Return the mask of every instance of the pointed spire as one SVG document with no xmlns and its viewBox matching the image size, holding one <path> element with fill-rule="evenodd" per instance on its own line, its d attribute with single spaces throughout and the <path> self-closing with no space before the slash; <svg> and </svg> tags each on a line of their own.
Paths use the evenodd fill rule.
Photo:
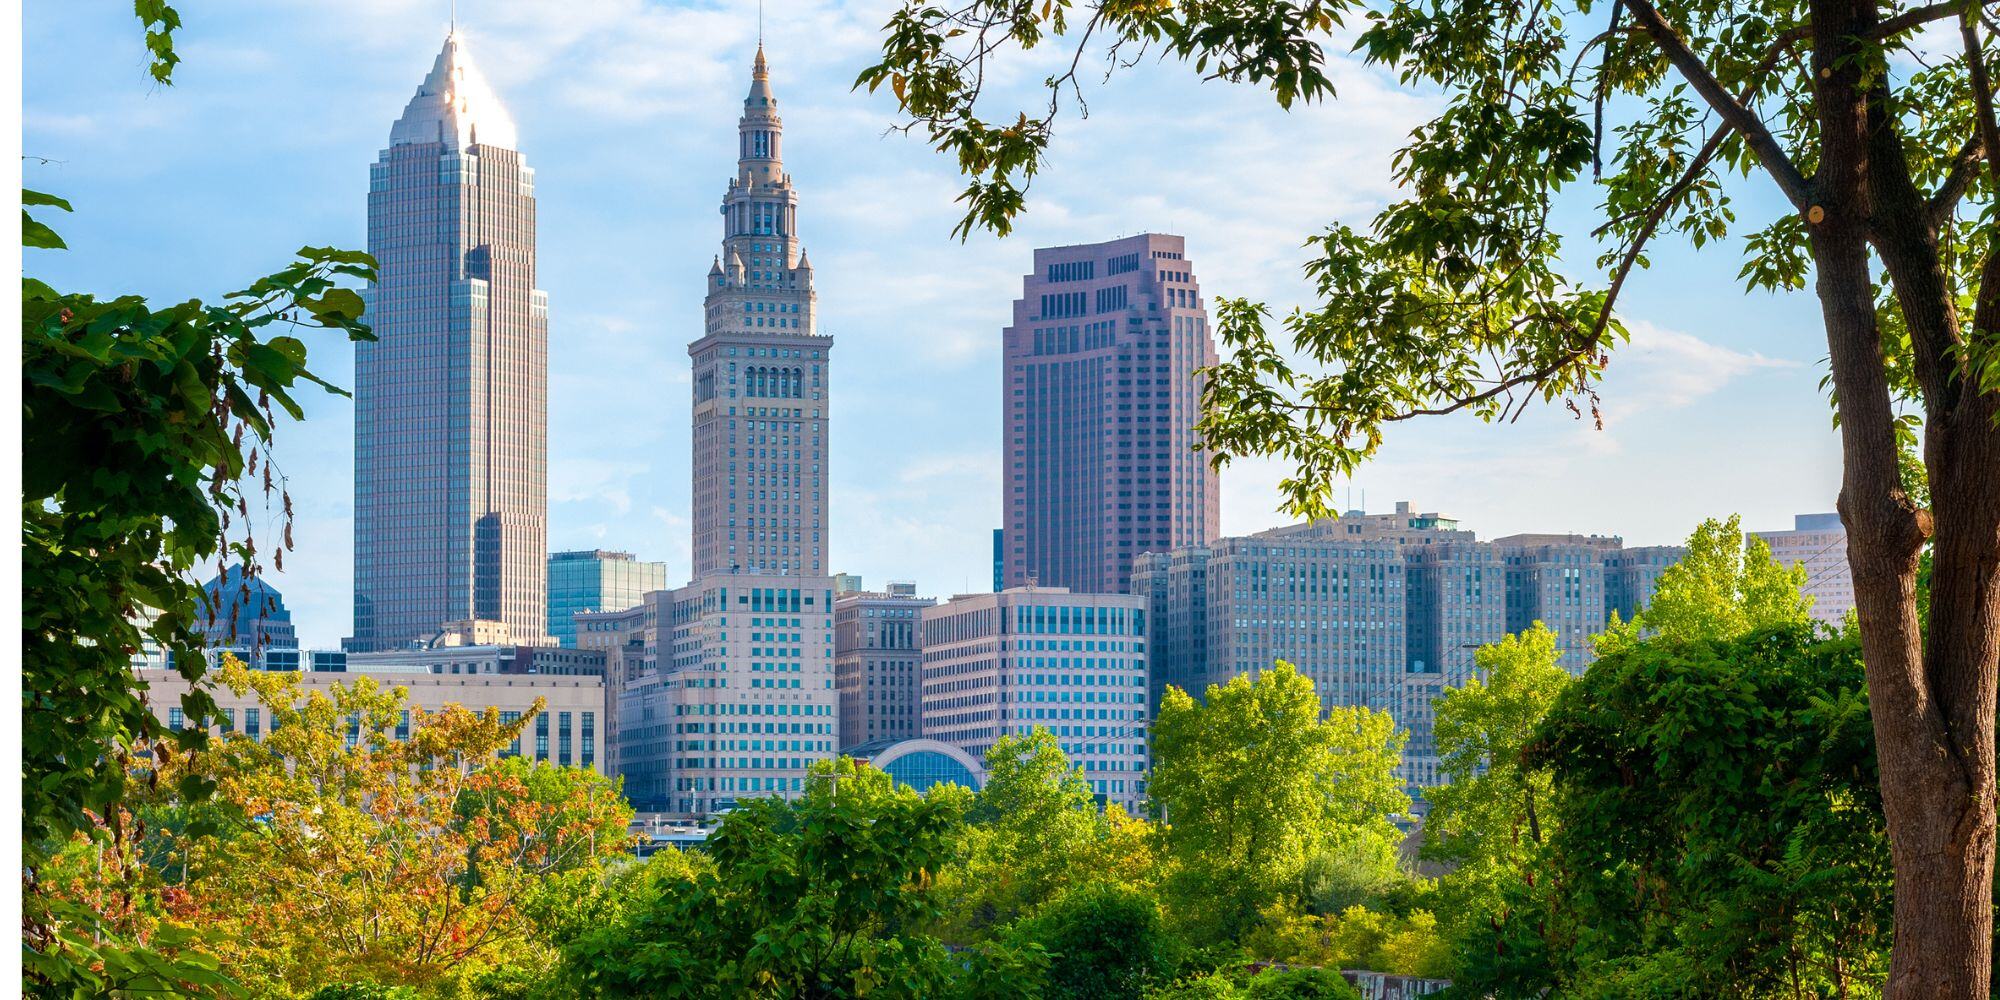
<svg viewBox="0 0 2000 1000">
<path fill-rule="evenodd" d="M 708 276 L 713 277 L 719 276 L 723 273 L 719 256 L 713 258 L 711 270 Z"/>
<path fill-rule="evenodd" d="M 795 269 L 809 273 L 812 269 L 805 250 L 801 245 L 798 262 Z"/>
<path fill-rule="evenodd" d="M 771 113 L 776 104 L 769 81 L 768 63 L 760 40 L 753 64 L 753 81 L 745 101 L 746 114 L 754 114 L 758 112 Z"/>
<path fill-rule="evenodd" d="M 518 136 L 513 120 L 475 64 L 454 25 L 432 67 L 392 129 L 390 146 L 434 142 L 460 150 L 476 143 L 518 150 Z"/>
</svg>

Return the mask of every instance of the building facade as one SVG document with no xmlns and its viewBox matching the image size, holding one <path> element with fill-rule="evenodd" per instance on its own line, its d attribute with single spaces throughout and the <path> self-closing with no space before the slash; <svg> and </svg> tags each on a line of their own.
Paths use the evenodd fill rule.
<svg viewBox="0 0 2000 1000">
<path fill-rule="evenodd" d="M 834 612 L 836 688 L 839 694 L 839 744 L 843 750 L 860 744 L 912 740 L 921 736 L 921 610 L 935 604 L 935 599 L 916 596 L 913 584 L 891 584 L 888 592 L 836 592 Z"/>
<path fill-rule="evenodd" d="M 833 594 L 826 578 L 741 574 L 713 576 L 679 589 L 648 594 L 646 611 L 624 614 L 629 629 L 652 636 L 650 645 L 623 669 L 610 669 L 618 699 L 619 771 L 626 779 L 628 796 L 641 811 L 686 815 L 710 814 L 753 796 L 795 797 L 802 793 L 806 770 L 815 762 L 836 756 L 839 740 L 833 645 Z"/>
<path fill-rule="evenodd" d="M 1039 249 L 1003 338 L 1003 496 L 1002 583 L 1007 589 L 1033 584 L 1085 593 L 1124 593 L 1134 561 L 1140 554 L 1208 543 L 1218 535 L 1219 480 L 1192 429 L 1199 417 L 1200 384 L 1193 372 L 1216 362 L 1205 306 L 1181 236 L 1147 234 L 1098 244 Z"/>
<path fill-rule="evenodd" d="M 724 244 L 707 277 L 704 335 L 689 346 L 693 367 L 693 577 L 733 572 L 826 577 L 831 337 L 818 336 L 812 270 L 798 237 L 797 194 L 782 162 L 782 126 L 761 45 L 739 125 L 739 161 L 721 204 Z"/>
<path fill-rule="evenodd" d="M 1682 546 L 1649 546 L 1625 548 L 1608 553 L 1605 559 L 1607 616 L 1614 611 L 1623 620 L 1629 621 L 1649 600 L 1656 590 L 1661 572 L 1683 559 L 1687 550 Z"/>
<path fill-rule="evenodd" d="M 366 291 L 367 317 L 377 339 L 355 345 L 354 631 L 347 648 L 360 651 L 396 648 L 435 632 L 442 621 L 471 619 L 506 621 L 519 641 L 537 642 L 546 626 L 547 299 L 536 283 L 536 209 L 534 175 L 521 153 L 513 123 L 454 31 L 393 129 L 388 146 L 370 168 L 368 246 L 379 267 L 377 282 Z"/>
<path fill-rule="evenodd" d="M 1136 811 L 1143 804 L 1150 714 L 1145 600 L 1135 596 L 1078 594 L 1062 588 L 1035 587 L 961 596 L 923 610 L 922 693 L 923 737 L 952 745 L 980 761 L 1002 734 L 1026 735 L 1038 727 L 1049 729 L 1099 799 Z"/>
<path fill-rule="evenodd" d="M 547 633 L 551 640 L 569 648 L 577 645 L 574 616 L 580 612 L 620 611 L 641 605 L 645 593 L 667 588 L 667 568 L 665 562 L 638 561 L 632 553 L 602 550 L 584 550 L 550 553 L 547 572 L 548 614 Z"/>
<path fill-rule="evenodd" d="M 419 710 L 433 713 L 453 704 L 475 712 L 497 710 L 502 721 L 512 722 L 533 711 L 538 698 L 545 704 L 506 753 L 535 761 L 611 773 L 604 764 L 599 726 L 606 710 L 602 676 L 494 673 L 442 675 L 400 672 L 375 674 L 319 672 L 301 674 L 300 693 L 329 692 L 334 684 L 353 685 L 359 677 L 372 677 L 380 686 L 405 689 L 408 702 L 395 736 L 407 738 Z M 223 715 L 219 729 L 261 739 L 274 727 L 268 710 L 253 693 L 237 694 L 224 687 L 211 691 Z M 169 730 L 184 728 L 180 697 L 188 689 L 187 682 L 175 671 L 146 669 L 138 674 L 148 685 L 152 711 Z"/>
<path fill-rule="evenodd" d="M 1796 514 L 1794 528 L 1789 531 L 1761 531 L 1753 533 L 1769 544 L 1773 560 L 1787 567 L 1803 565 L 1809 575 L 1801 590 L 1813 599 L 1811 613 L 1814 619 L 1838 627 L 1855 605 L 1851 569 L 1848 561 L 1846 531 L 1838 513 Z"/>
<path fill-rule="evenodd" d="M 1507 597 L 1507 633 L 1519 633 L 1539 620 L 1555 634 L 1560 666 L 1578 675 L 1595 659 L 1591 638 L 1604 630 L 1611 604 L 1606 595 L 1607 561 L 1622 548 L 1622 540 L 1614 536 L 1570 534 L 1517 534 L 1493 540 L 1505 566 Z"/>
</svg>

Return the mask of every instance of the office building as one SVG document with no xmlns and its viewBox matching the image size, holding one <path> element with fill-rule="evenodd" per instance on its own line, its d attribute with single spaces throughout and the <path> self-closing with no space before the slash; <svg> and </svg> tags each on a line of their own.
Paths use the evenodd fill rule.
<svg viewBox="0 0 2000 1000">
<path fill-rule="evenodd" d="M 201 633 L 212 663 L 219 662 L 219 654 L 226 651 L 254 669 L 298 670 L 299 646 L 296 630 L 279 591 L 259 576 L 247 576 L 241 564 L 231 565 L 203 586 L 203 605 L 197 609 L 196 629 Z"/>
<path fill-rule="evenodd" d="M 698 579 L 722 572 L 826 578 L 831 337 L 818 335 L 812 270 L 798 237 L 797 194 L 782 163 L 782 126 L 760 45 L 739 129 L 739 161 L 722 203 L 724 244 L 708 275 L 704 335 L 689 346 L 693 367 L 693 576 Z"/>
<path fill-rule="evenodd" d="M 1808 573 L 1802 591 L 1813 599 L 1811 613 L 1814 618 L 1829 625 L 1840 626 L 1855 605 L 1852 577 L 1847 555 L 1846 531 L 1838 513 L 1796 514 L 1794 528 L 1788 531 L 1761 531 L 1753 533 L 1769 544 L 1773 560 L 1787 567 L 1803 565 Z"/>
<path fill-rule="evenodd" d="M 630 552 L 599 550 L 551 552 L 547 569 L 548 615 L 547 635 L 558 644 L 569 648 L 576 645 L 575 615 L 580 612 L 620 611 L 638 606 L 646 593 L 667 588 L 667 568 L 664 562 L 640 561 Z"/>
<path fill-rule="evenodd" d="M 1001 734 L 1027 735 L 1036 727 L 1048 728 L 1099 799 L 1137 811 L 1144 799 L 1149 711 L 1144 599 L 1132 596 L 1079 594 L 1062 588 L 1033 587 L 954 597 L 948 602 L 923 609 L 922 691 L 923 737 L 951 745 L 981 761 Z"/>
<path fill-rule="evenodd" d="M 1554 633 L 1562 667 L 1579 675 L 1596 658 L 1590 639 L 1603 630 L 1611 605 L 1606 596 L 1607 561 L 1622 547 L 1622 540 L 1614 536 L 1570 534 L 1518 534 L 1494 539 L 1504 565 L 1507 596 L 1507 633 L 1519 633 L 1539 621 Z"/>
<path fill-rule="evenodd" d="M 1615 611 L 1622 620 L 1629 621 L 1650 599 L 1656 588 L 1661 573 L 1687 555 L 1684 546 L 1650 546 L 1626 548 L 1609 552 L 1605 558 L 1607 615 Z"/>
<path fill-rule="evenodd" d="M 683 588 L 648 594 L 645 608 L 606 616 L 580 615 L 579 642 L 620 647 L 620 660 L 606 663 L 618 698 L 619 772 L 625 777 L 628 796 L 641 811 L 683 815 L 708 815 L 752 796 L 796 797 L 803 792 L 807 767 L 837 754 L 839 711 L 833 652 L 833 595 L 828 578 L 744 574 L 712 576 Z M 621 618 L 625 631 L 599 632 L 600 618 Z"/>
<path fill-rule="evenodd" d="M 367 318 L 377 339 L 355 344 L 354 632 L 346 647 L 358 651 L 400 648 L 435 632 L 442 622 L 471 619 L 505 621 L 519 642 L 538 643 L 546 626 L 547 299 L 536 283 L 536 208 L 533 173 L 522 155 L 513 123 L 454 30 L 398 122 L 369 174 L 368 249 L 379 264 L 378 280 L 366 292 Z"/>
<path fill-rule="evenodd" d="M 394 736 L 407 740 L 420 712 L 435 712 L 454 704 L 474 712 L 497 711 L 502 721 L 512 722 L 533 711 L 538 698 L 544 706 L 504 754 L 557 765 L 581 767 L 607 774 L 600 752 L 599 722 L 604 716 L 604 686 L 602 676 L 504 673 L 433 674 L 398 671 L 375 674 L 308 671 L 299 677 L 300 694 L 328 693 L 335 684 L 352 686 L 359 677 L 368 676 L 385 688 L 402 688 L 408 697 Z M 217 729 L 260 739 L 268 736 L 277 724 L 254 692 L 238 693 L 220 686 L 211 691 L 222 714 Z M 180 696 L 188 690 L 187 682 L 172 670 L 144 669 L 137 674 L 148 686 L 149 704 L 160 723 L 176 731 L 185 726 Z"/>
<path fill-rule="evenodd" d="M 1206 543 L 1219 534 L 1219 477 L 1191 429 L 1199 418 L 1200 382 L 1193 373 L 1216 362 L 1204 301 L 1179 236 L 1146 234 L 1098 244 L 1039 249 L 1003 338 L 1003 587 L 1034 584 L 1086 593 L 1124 593 L 1136 556 Z"/>
<path fill-rule="evenodd" d="M 911 740 L 921 736 L 921 689 L 920 614 L 936 600 L 916 596 L 912 584 L 891 584 L 887 592 L 836 591 L 834 610 L 836 688 L 839 694 L 839 744 L 844 751 L 856 745 Z"/>
</svg>

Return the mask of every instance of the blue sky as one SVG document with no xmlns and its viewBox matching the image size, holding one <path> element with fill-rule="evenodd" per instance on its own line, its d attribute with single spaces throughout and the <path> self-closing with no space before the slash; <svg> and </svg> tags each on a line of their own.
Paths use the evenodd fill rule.
<svg viewBox="0 0 2000 1000">
<path fill-rule="evenodd" d="M 890 134 L 892 102 L 848 89 L 871 57 L 891 4 L 771 0 L 764 35 L 787 132 L 787 165 L 801 193 L 800 224 L 819 286 L 822 332 L 835 335 L 832 565 L 876 582 L 913 578 L 925 594 L 982 589 L 990 581 L 990 531 L 999 519 L 999 338 L 1034 247 L 1101 240 L 1145 230 L 1180 233 L 1206 292 L 1263 299 L 1279 312 L 1309 300 L 1301 241 L 1332 219 L 1362 226 L 1393 193 L 1388 157 L 1436 103 L 1351 60 L 1334 65 L 1340 100 L 1286 114 L 1259 90 L 1198 81 L 1182 64 L 1148 63 L 1088 89 L 1089 119 L 1068 118 L 1014 236 L 950 239 L 960 178 L 917 139 Z M 688 569 L 688 342 L 700 333 L 703 279 L 720 237 L 716 206 L 733 168 L 735 129 L 756 37 L 756 3 L 675 4 L 624 0 L 460 0 L 459 21 L 474 56 L 520 126 L 522 150 L 538 173 L 541 284 L 551 299 L 550 548 L 628 548 L 684 577 Z M 128 4 L 28 0 L 25 17 L 24 151 L 26 184 L 69 197 L 78 213 L 59 222 L 69 253 L 30 252 L 28 270 L 65 288 L 167 297 L 214 296 L 278 267 L 300 244 L 364 247 L 367 168 L 443 42 L 448 0 L 185 3 L 176 86 L 153 88 Z M 1738 242 L 1702 251 L 1665 247 L 1627 291 L 1622 311 L 1635 340 L 1615 354 L 1604 390 L 1604 431 L 1548 407 L 1503 427 L 1457 417 L 1402 424 L 1352 486 L 1377 511 L 1402 498 L 1458 517 L 1484 537 L 1529 530 L 1618 533 L 1635 545 L 1679 541 L 1701 517 L 1741 512 L 1750 528 L 1789 527 L 1792 513 L 1832 509 L 1839 455 L 1820 381 L 1825 347 L 1813 298 L 1742 293 Z M 305 424 L 284 429 L 276 455 L 301 511 L 295 552 L 276 576 L 307 646 L 330 647 L 349 629 L 352 406 L 336 397 L 311 398 Z M 1252 461 L 1224 473 L 1223 530 L 1234 535 L 1277 525 L 1275 465 Z M 1032 101 L 1052 53 L 1011 61 L 998 98 Z M 316 368 L 339 384 L 351 379 L 352 348 L 329 339 L 311 343 Z M 1778 212 L 1776 193 L 1758 179 L 1733 192 L 1746 221 Z M 1590 200 L 1565 213 L 1580 248 Z"/>
</svg>

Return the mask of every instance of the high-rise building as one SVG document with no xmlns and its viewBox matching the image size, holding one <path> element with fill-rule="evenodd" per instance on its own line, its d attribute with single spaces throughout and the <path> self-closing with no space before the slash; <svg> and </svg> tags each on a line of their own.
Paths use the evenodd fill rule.
<svg viewBox="0 0 2000 1000">
<path fill-rule="evenodd" d="M 522 156 L 513 123 L 454 30 L 370 169 L 368 245 L 379 266 L 377 282 L 366 291 L 367 317 L 377 339 L 355 345 L 354 633 L 347 646 L 358 651 L 397 648 L 436 633 L 442 622 L 475 619 L 506 622 L 517 642 L 538 643 L 546 627 L 546 502 L 547 300 L 536 284 L 536 205 L 533 173 Z"/>
<path fill-rule="evenodd" d="M 836 687 L 839 693 L 840 716 L 839 743 L 842 749 L 883 740 L 900 741 L 921 737 L 921 612 L 936 600 L 916 596 L 912 584 L 891 584 L 889 592 L 835 592 L 834 611 Z"/>
<path fill-rule="evenodd" d="M 579 550 L 551 553 L 548 560 L 548 636 L 562 646 L 571 647 L 578 645 L 574 615 L 580 612 L 620 611 L 641 605 L 645 593 L 667 588 L 667 568 L 665 562 L 638 561 L 632 553 L 602 550 Z"/>
<path fill-rule="evenodd" d="M 1208 543 L 1219 531 L 1218 477 L 1194 433 L 1202 386 L 1193 373 L 1216 360 L 1203 301 L 1181 236 L 1146 234 L 1098 244 L 1039 249 L 1003 338 L 1003 585 L 1010 588 L 1033 584 L 1085 593 L 1123 593 L 1137 555 Z"/>
<path fill-rule="evenodd" d="M 817 335 L 812 269 L 797 235 L 797 194 L 782 163 L 782 127 L 761 45 L 739 127 L 739 161 L 720 208 L 724 223 L 723 246 L 708 275 L 704 335 L 689 346 L 693 367 L 693 577 L 734 572 L 822 577 L 827 574 L 830 337 Z"/>
<path fill-rule="evenodd" d="M 795 797 L 802 792 L 808 767 L 838 752 L 838 695 L 835 687 L 832 592 L 828 578 L 719 573 L 678 589 L 647 594 L 645 612 L 624 614 L 656 624 L 646 630 L 652 643 L 639 658 L 639 670 L 606 666 L 619 700 L 619 766 L 630 798 L 641 810 L 696 815 L 731 807 L 738 799 L 759 796 Z M 583 616 L 587 628 L 600 616 Z"/>
<path fill-rule="evenodd" d="M 723 200 L 724 251 L 709 273 L 704 332 L 688 349 L 693 360 L 693 581 L 683 588 L 646 594 L 643 610 L 579 617 L 578 644 L 607 649 L 607 681 L 618 703 L 616 762 L 630 796 L 639 809 L 684 815 L 713 813 L 749 796 L 798 796 L 811 765 L 838 752 L 839 701 L 834 668 L 834 579 L 827 572 L 828 337 L 817 335 L 812 273 L 797 237 L 797 196 L 781 163 L 781 126 L 761 45 L 739 125 L 739 163 Z"/>
<path fill-rule="evenodd" d="M 1603 631 L 1611 605 L 1607 598 L 1607 560 L 1622 548 L 1622 539 L 1612 536 L 1569 534 L 1517 534 L 1493 540 L 1504 563 L 1507 594 L 1507 633 L 1520 633 L 1538 620 L 1555 634 L 1560 666 L 1578 675 L 1595 659 L 1591 638 Z"/>
<path fill-rule="evenodd" d="M 1772 560 L 1787 567 L 1803 565 L 1809 575 L 1801 590 L 1813 599 L 1811 614 L 1817 620 L 1837 626 L 1844 622 L 1846 614 L 1855 607 L 1853 584 L 1847 553 L 1846 531 L 1838 513 L 1796 514 L 1794 529 L 1787 531 L 1761 531 L 1753 533 L 1770 544 Z"/>
<path fill-rule="evenodd" d="M 1144 599 L 1135 596 L 1077 594 L 1061 588 L 1035 587 L 961 596 L 923 610 L 922 699 L 924 737 L 950 744 L 981 760 L 1000 736 L 1047 728 L 1099 798 L 1136 811 L 1144 800 L 1149 712 Z"/>
<path fill-rule="evenodd" d="M 1519 536 L 1483 543 L 1452 518 L 1398 503 L 1393 513 L 1346 512 L 1340 516 L 1136 559 L 1130 592 L 1147 600 L 1154 703 L 1168 683 L 1200 696 L 1207 687 L 1286 659 L 1314 680 L 1326 705 L 1359 705 L 1392 712 L 1409 734 L 1401 774 L 1413 790 L 1435 784 L 1437 771 L 1433 702 L 1447 686 L 1462 686 L 1473 673 L 1475 650 L 1541 619 L 1560 636 L 1566 669 L 1581 671 L 1593 658 L 1588 639 L 1602 630 L 1611 611 L 1609 581 L 1617 580 L 1616 600 L 1648 601 L 1660 571 L 1682 555 L 1675 547 L 1623 550 L 1619 539 L 1573 535 Z"/>
<path fill-rule="evenodd" d="M 1661 572 L 1682 560 L 1688 550 L 1682 546 L 1649 546 L 1626 548 L 1608 553 L 1605 560 L 1607 615 L 1615 611 L 1622 620 L 1629 621 L 1650 599 L 1656 589 Z"/>
<path fill-rule="evenodd" d="M 209 663 L 218 663 L 219 653 L 227 651 L 252 669 L 299 670 L 299 646 L 295 626 L 278 590 L 260 577 L 246 576 L 243 566 L 235 563 L 204 586 L 204 607 L 198 608 L 196 626 L 210 652 Z"/>
</svg>

